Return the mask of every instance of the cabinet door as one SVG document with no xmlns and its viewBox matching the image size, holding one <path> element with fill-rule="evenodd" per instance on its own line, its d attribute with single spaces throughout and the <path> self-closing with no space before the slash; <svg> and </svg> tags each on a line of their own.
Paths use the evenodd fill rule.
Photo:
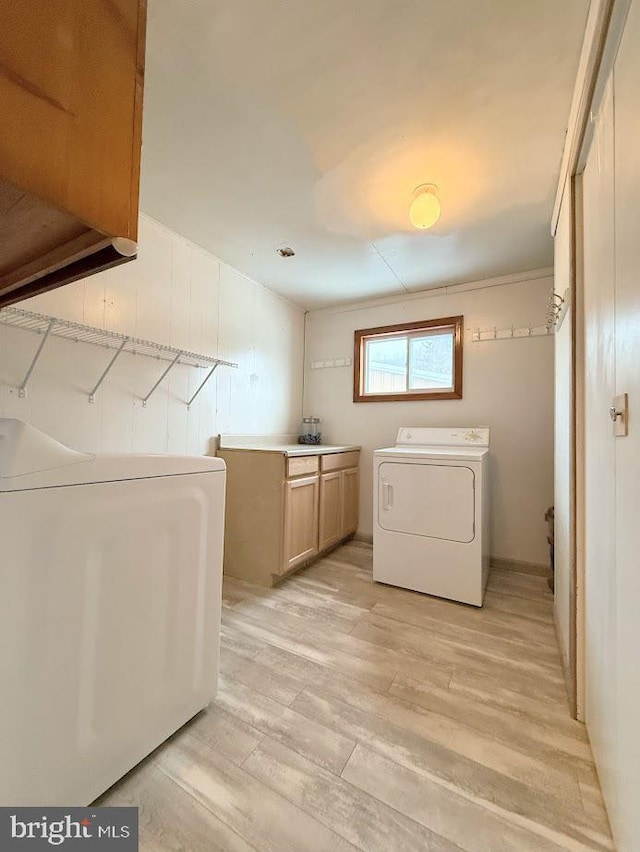
<svg viewBox="0 0 640 852">
<path fill-rule="evenodd" d="M 7 72 L 0 76 L 0 89 L 3 112 L 13 120 L 4 122 L 0 150 L 0 175 L 24 190 L 108 234 L 137 240 L 138 184 L 146 12 L 146 0 L 119 0 L 38 2 L 34 0 L 5 0 L 2 5 L 2 27 L 5 35 L 0 44 L 0 63 Z"/>
<path fill-rule="evenodd" d="M 342 515 L 342 532 L 343 536 L 349 535 L 357 531 L 359 520 L 359 468 L 353 468 L 343 471 L 343 492 Z"/>
<path fill-rule="evenodd" d="M 320 510 L 319 514 L 320 532 L 320 551 L 330 547 L 341 539 L 343 535 L 343 522 L 342 518 L 343 512 L 343 471 L 336 471 L 321 475 L 320 486 Z"/>
<path fill-rule="evenodd" d="M 0 102 L 5 120 L 0 135 L 0 307 L 127 261 L 136 252 L 146 14 L 146 0 L 3 0 L 0 15 Z"/>
<path fill-rule="evenodd" d="M 319 481 L 317 475 L 292 480 L 285 483 L 285 513 L 283 573 L 293 568 L 318 553 L 318 517 Z"/>
</svg>

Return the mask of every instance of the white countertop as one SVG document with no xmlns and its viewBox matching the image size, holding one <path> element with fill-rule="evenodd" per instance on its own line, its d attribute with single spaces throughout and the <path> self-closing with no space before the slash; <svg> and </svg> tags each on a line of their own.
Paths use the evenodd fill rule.
<svg viewBox="0 0 640 852">
<path fill-rule="evenodd" d="M 275 453 L 279 453 L 289 457 L 299 456 L 320 455 L 361 450 L 360 446 L 353 445 L 299 444 L 271 444 L 267 445 L 258 443 L 252 445 L 244 443 L 240 446 L 229 446 L 221 445 L 219 450 L 232 450 L 257 451 Z"/>
</svg>

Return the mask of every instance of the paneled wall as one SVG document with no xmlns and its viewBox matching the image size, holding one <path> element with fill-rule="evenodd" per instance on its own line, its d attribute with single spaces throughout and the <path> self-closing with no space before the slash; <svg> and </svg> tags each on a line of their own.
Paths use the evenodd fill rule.
<svg viewBox="0 0 640 852">
<path fill-rule="evenodd" d="M 554 347 L 553 336 L 471 342 L 472 332 L 479 327 L 483 329 L 544 325 L 552 278 L 544 276 L 524 281 L 525 276 L 516 276 L 506 281 L 482 282 L 397 298 L 313 311 L 308 315 L 306 343 L 305 414 L 321 416 L 327 442 L 363 445 L 359 532 L 372 535 L 372 450 L 394 444 L 399 426 L 491 426 L 492 555 L 509 559 L 548 565 L 544 512 L 553 503 L 553 377 Z M 464 315 L 464 388 L 462 400 L 407 402 L 353 403 L 353 366 L 311 369 L 310 362 L 353 358 L 354 330 L 410 321 L 458 315 Z"/>
<path fill-rule="evenodd" d="M 91 405 L 86 398 L 111 356 L 108 351 L 51 337 L 29 383 L 27 399 L 20 399 L 17 391 L 40 339 L 36 335 L 0 325 L 0 416 L 24 419 L 74 448 L 96 452 L 207 453 L 211 438 L 219 432 L 282 433 L 296 431 L 301 412 L 304 318 L 303 311 L 144 215 L 140 219 L 139 259 L 16 306 L 65 318 L 237 362 L 239 369 L 220 368 L 188 412 L 186 402 L 207 373 L 177 365 L 144 408 L 140 402 L 166 367 L 165 363 L 123 353 Z"/>
</svg>

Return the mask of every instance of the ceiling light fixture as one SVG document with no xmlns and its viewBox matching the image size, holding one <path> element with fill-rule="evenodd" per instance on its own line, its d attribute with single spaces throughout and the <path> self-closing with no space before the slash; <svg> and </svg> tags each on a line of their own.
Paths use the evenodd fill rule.
<svg viewBox="0 0 640 852">
<path fill-rule="evenodd" d="M 437 194 L 438 188 L 435 184 L 421 184 L 414 191 L 414 196 L 409 208 L 409 218 L 412 225 L 418 229 L 427 229 L 433 227 L 440 217 L 441 209 L 441 205 Z"/>
</svg>

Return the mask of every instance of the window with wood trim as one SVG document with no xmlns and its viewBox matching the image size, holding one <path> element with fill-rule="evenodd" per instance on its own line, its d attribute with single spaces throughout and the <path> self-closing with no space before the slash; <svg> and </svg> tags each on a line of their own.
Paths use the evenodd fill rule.
<svg viewBox="0 0 640 852">
<path fill-rule="evenodd" d="M 354 366 L 354 402 L 379 402 L 416 400 L 461 399 L 462 393 L 463 317 L 458 316 L 359 330 L 355 331 Z"/>
</svg>

